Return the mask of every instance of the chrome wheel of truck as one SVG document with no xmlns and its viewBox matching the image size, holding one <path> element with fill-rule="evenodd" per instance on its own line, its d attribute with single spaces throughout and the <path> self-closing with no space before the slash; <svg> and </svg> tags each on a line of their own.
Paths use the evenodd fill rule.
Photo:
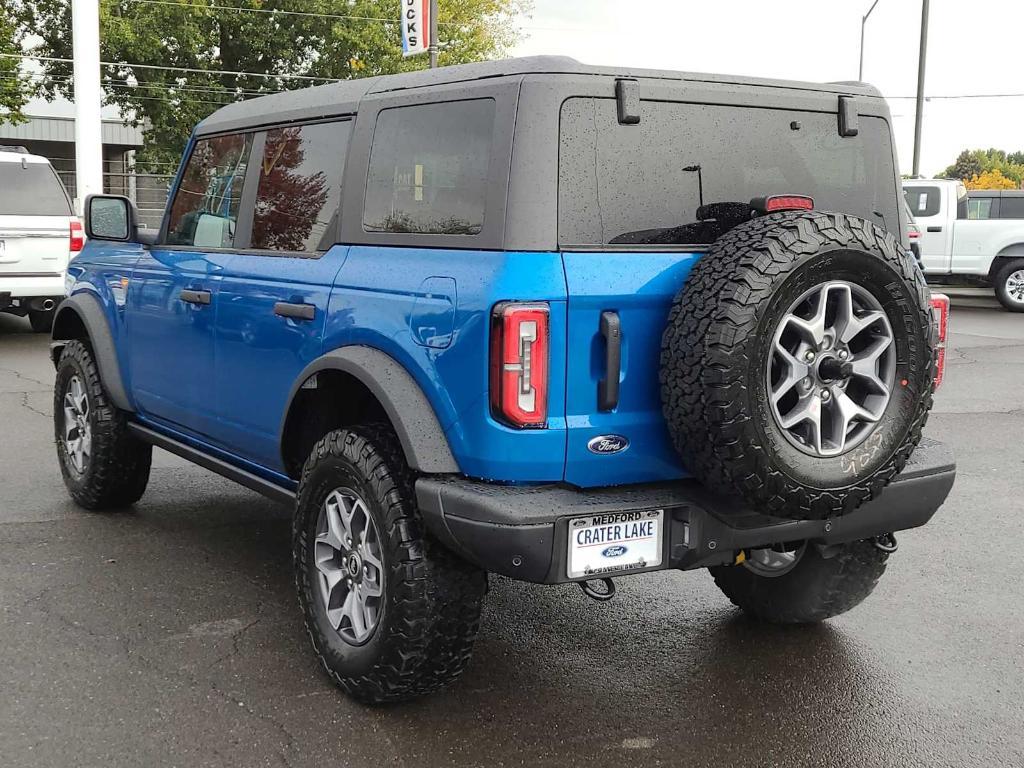
<svg viewBox="0 0 1024 768">
<path fill-rule="evenodd" d="M 1003 307 L 1010 311 L 1017 312 L 1024 312 L 1024 259 L 1015 259 L 1008 262 L 997 271 L 993 281 L 996 295 Z"/>
<path fill-rule="evenodd" d="M 73 470 L 79 474 L 85 471 L 92 449 L 92 433 L 90 422 L 89 402 L 82 382 L 76 374 L 70 378 L 63 400 L 63 419 L 64 441 L 68 462 Z"/>
</svg>

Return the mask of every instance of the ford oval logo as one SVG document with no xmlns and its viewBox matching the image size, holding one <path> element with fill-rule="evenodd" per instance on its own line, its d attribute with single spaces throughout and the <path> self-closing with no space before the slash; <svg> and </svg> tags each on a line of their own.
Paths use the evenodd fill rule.
<svg viewBox="0 0 1024 768">
<path fill-rule="evenodd" d="M 613 545 L 602 550 L 602 556 L 606 558 L 612 558 L 619 557 L 625 554 L 628 550 L 626 546 L 618 545 Z"/>
<path fill-rule="evenodd" d="M 601 455 L 614 454 L 619 453 L 627 449 L 629 445 L 629 441 L 625 436 L 611 434 L 613 435 L 601 435 L 591 439 L 588 443 L 588 450 L 593 453 Z"/>
</svg>

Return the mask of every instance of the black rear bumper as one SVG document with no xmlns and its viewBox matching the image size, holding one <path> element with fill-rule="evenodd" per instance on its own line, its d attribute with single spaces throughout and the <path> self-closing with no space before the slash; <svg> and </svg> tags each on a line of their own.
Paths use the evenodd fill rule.
<svg viewBox="0 0 1024 768">
<path fill-rule="evenodd" d="M 713 494 L 694 481 L 600 489 L 582 490 L 560 485 L 532 486 L 503 486 L 447 476 L 420 478 L 416 484 L 417 501 L 428 528 L 448 546 L 482 568 L 521 580 L 549 584 L 573 581 L 566 574 L 570 518 L 612 512 L 665 509 L 662 564 L 654 568 L 623 571 L 615 576 L 647 570 L 701 568 L 734 562 L 738 550 L 802 540 L 834 545 L 921 526 L 928 522 L 947 497 L 955 478 L 955 461 L 950 448 L 925 437 L 913 455 L 903 473 L 876 499 L 847 515 L 826 520 L 794 521 L 761 515 L 747 509 L 735 498 Z"/>
</svg>

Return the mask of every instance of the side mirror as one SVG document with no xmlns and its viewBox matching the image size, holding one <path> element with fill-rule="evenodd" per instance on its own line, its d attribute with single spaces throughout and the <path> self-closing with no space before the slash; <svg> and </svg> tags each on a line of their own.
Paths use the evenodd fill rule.
<svg viewBox="0 0 1024 768">
<path fill-rule="evenodd" d="M 135 242 L 136 238 L 138 216 L 135 204 L 126 197 L 111 195 L 89 195 L 85 202 L 85 227 L 88 238 L 98 240 L 120 242 Z"/>
</svg>

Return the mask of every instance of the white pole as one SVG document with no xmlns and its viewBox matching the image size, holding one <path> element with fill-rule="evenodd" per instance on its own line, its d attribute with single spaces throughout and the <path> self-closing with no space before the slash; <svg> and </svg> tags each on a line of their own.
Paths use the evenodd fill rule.
<svg viewBox="0 0 1024 768">
<path fill-rule="evenodd" d="M 82 214 L 85 196 L 103 193 L 102 172 L 101 102 L 100 75 L 99 18 L 98 0 L 72 0 L 74 97 L 75 105 L 76 210 Z"/>
</svg>

